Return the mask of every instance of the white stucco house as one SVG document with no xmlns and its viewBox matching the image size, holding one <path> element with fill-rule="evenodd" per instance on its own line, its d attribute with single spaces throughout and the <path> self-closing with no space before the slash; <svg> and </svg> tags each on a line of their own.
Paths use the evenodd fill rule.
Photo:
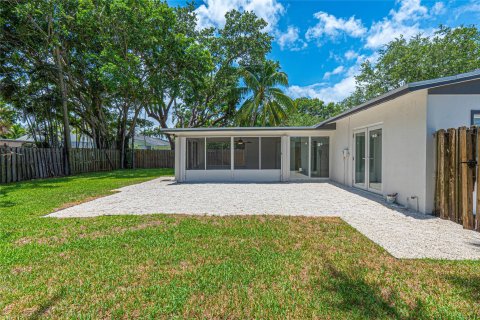
<svg viewBox="0 0 480 320">
<path fill-rule="evenodd" d="M 330 180 L 383 195 L 398 192 L 397 201 L 425 213 L 432 213 L 434 202 L 435 160 L 435 149 L 434 132 L 439 129 L 480 124 L 480 69 L 470 73 L 408 84 L 311 127 L 265 127 L 183 128 L 167 129 L 163 132 L 175 136 L 175 175 L 178 182 L 234 181 L 259 182 L 308 180 L 313 181 Z"/>
</svg>

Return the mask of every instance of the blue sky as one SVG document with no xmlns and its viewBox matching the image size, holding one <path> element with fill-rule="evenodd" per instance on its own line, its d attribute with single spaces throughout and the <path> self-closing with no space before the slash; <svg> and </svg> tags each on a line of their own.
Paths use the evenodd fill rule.
<svg viewBox="0 0 480 320">
<path fill-rule="evenodd" d="M 475 24 L 480 20 L 480 0 L 447 0 L 443 1 L 401 0 L 394 1 L 380 0 L 363 1 L 357 0 L 316 0 L 312 1 L 252 0 L 196 0 L 198 27 L 223 25 L 225 13 L 232 9 L 253 11 L 269 23 L 268 31 L 274 38 L 273 48 L 269 58 L 280 61 L 282 68 L 289 76 L 290 86 L 285 90 L 293 97 L 303 96 L 320 98 L 325 101 L 341 101 L 353 91 L 355 84 L 354 77 L 358 72 L 361 62 L 368 58 L 375 63 L 376 53 L 385 44 L 402 34 L 407 38 L 420 33 L 430 35 L 441 24 L 452 27 Z M 182 0 L 171 0 L 170 5 L 182 5 Z"/>
</svg>

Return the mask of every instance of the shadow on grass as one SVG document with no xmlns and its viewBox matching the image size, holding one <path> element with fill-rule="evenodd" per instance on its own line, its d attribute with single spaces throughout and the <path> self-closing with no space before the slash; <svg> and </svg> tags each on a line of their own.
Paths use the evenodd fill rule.
<svg viewBox="0 0 480 320">
<path fill-rule="evenodd" d="M 361 265 L 350 265 L 347 270 L 339 268 L 336 260 L 322 253 L 319 254 L 323 257 L 325 271 L 328 271 L 328 280 L 317 284 L 321 290 L 328 292 L 331 298 L 329 300 L 330 305 L 333 309 L 340 310 L 348 314 L 367 319 L 401 318 L 416 319 L 451 318 L 451 310 L 447 309 L 436 309 L 432 310 L 428 303 L 426 303 L 425 297 L 415 297 L 413 301 L 406 301 L 400 294 L 403 290 L 391 284 L 386 284 L 384 287 L 379 283 L 367 281 L 363 273 Z M 464 294 L 470 301 L 478 301 L 480 298 L 480 275 L 464 278 L 459 277 L 449 278 Z"/>
<path fill-rule="evenodd" d="M 165 176 L 174 176 L 174 170 L 170 168 L 159 168 L 157 169 L 129 169 L 110 171 L 105 171 L 89 173 L 83 173 L 71 176 L 36 179 L 10 183 L 6 184 L 0 184 L 0 196 L 10 190 L 17 189 L 46 188 L 57 188 L 60 187 L 52 184 L 65 183 L 79 178 L 84 179 L 95 180 L 108 178 L 113 179 L 144 178 L 153 178 Z"/>
<path fill-rule="evenodd" d="M 16 202 L 15 202 L 8 200 L 0 200 L 0 208 L 5 208 L 12 207 L 16 205 Z"/>
<path fill-rule="evenodd" d="M 41 188 L 58 188 L 59 186 L 54 184 L 70 181 L 72 177 L 58 177 L 54 178 L 40 179 L 16 182 L 5 184 L 0 185 L 0 195 L 8 192 L 14 190 L 24 189 Z"/>
<path fill-rule="evenodd" d="M 29 319 L 40 319 L 46 317 L 51 307 L 53 306 L 65 296 L 65 289 L 61 288 L 59 291 L 45 302 L 41 304 L 37 310 L 31 315 L 30 315 Z"/>
<path fill-rule="evenodd" d="M 155 169 L 126 169 L 113 171 L 92 173 L 80 174 L 76 176 L 78 177 L 93 179 L 102 179 L 106 178 L 115 179 L 141 178 L 153 178 L 165 176 L 173 176 L 175 171 L 171 168 L 157 168 Z"/>
<path fill-rule="evenodd" d="M 455 287 L 461 291 L 461 295 L 468 298 L 473 301 L 480 301 L 480 275 L 471 274 L 467 276 L 462 276 L 454 275 L 447 277 L 447 280 L 451 282 Z"/>
<path fill-rule="evenodd" d="M 331 276 L 329 281 L 321 286 L 326 286 L 326 290 L 333 295 L 338 297 L 340 301 L 333 301 L 332 304 L 337 310 L 341 310 L 350 313 L 356 313 L 363 318 L 397 318 L 401 316 L 393 305 L 398 298 L 396 293 L 392 293 L 385 299 L 378 288 L 374 288 L 359 276 L 353 277 L 338 269 L 331 262 L 327 262 L 325 266 Z"/>
</svg>

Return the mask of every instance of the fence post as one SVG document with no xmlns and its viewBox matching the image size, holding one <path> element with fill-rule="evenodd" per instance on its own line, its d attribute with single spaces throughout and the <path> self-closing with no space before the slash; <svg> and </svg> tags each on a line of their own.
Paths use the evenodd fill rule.
<svg viewBox="0 0 480 320">
<path fill-rule="evenodd" d="M 476 158 L 475 153 L 475 149 L 476 145 L 474 141 L 476 131 L 474 128 L 467 129 L 467 161 L 471 161 L 467 166 L 467 189 L 468 199 L 467 222 L 467 229 L 474 229 L 473 200 L 474 202 L 473 196 L 474 186 L 475 166 L 473 162 Z"/>
<path fill-rule="evenodd" d="M 464 224 L 464 220 L 466 219 L 468 203 L 467 188 L 467 166 L 466 162 L 467 158 L 466 149 L 466 127 L 461 127 L 458 132 L 459 136 L 459 150 L 460 178 L 460 182 L 459 193 L 460 191 L 459 211 L 460 223 Z"/>
<path fill-rule="evenodd" d="M 476 201 L 475 230 L 480 231 L 480 162 L 480 131 L 477 127 L 475 138 L 476 136 L 476 150 L 475 159 L 477 160 L 476 173 L 477 190 L 476 191 Z"/>
<path fill-rule="evenodd" d="M 6 178 L 5 180 L 4 167 L 4 161 L 5 156 L 4 155 L 4 147 L 2 146 L 0 146 L 0 183 L 5 183 Z"/>
<path fill-rule="evenodd" d="M 468 160 L 468 156 L 471 156 L 471 145 L 472 145 L 470 133 L 467 133 L 467 128 L 462 126 L 459 130 L 460 158 L 461 178 L 461 188 L 460 186 L 461 194 L 461 214 L 463 227 L 468 229 L 472 228 L 473 209 L 473 205 L 472 194 L 469 192 L 474 189 L 471 186 L 472 180 L 469 176 Z"/>
<path fill-rule="evenodd" d="M 448 129 L 448 135 L 449 139 L 448 142 L 449 156 L 448 179 L 449 187 L 448 185 L 449 197 L 448 203 L 449 205 L 448 209 L 449 219 L 455 222 L 458 222 L 458 196 L 457 187 L 458 187 L 457 180 L 458 182 L 457 175 L 457 138 L 456 129 L 450 128 L 452 129 Z"/>
<path fill-rule="evenodd" d="M 438 168 L 437 172 L 439 181 L 439 199 L 438 197 L 439 205 L 439 214 L 442 219 L 446 219 L 446 199 L 445 194 L 446 196 L 445 179 L 445 161 L 446 157 L 445 152 L 445 130 L 442 129 L 437 132 L 438 146 L 439 146 L 438 153 Z"/>
</svg>

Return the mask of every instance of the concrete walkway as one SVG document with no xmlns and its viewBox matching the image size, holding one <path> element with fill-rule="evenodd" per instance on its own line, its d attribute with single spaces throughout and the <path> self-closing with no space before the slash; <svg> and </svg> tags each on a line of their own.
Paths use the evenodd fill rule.
<svg viewBox="0 0 480 320">
<path fill-rule="evenodd" d="M 480 259 L 480 233 L 463 229 L 460 225 L 430 216 L 411 212 L 397 207 L 387 206 L 379 196 L 329 183 L 186 183 L 178 184 L 169 179 L 162 178 L 120 189 L 118 193 L 52 213 L 50 217 L 91 217 L 103 215 L 170 213 L 171 214 L 244 215 L 257 215 L 261 214 L 278 215 L 323 216 L 338 216 L 376 243 L 398 258 L 469 259 Z"/>
</svg>

